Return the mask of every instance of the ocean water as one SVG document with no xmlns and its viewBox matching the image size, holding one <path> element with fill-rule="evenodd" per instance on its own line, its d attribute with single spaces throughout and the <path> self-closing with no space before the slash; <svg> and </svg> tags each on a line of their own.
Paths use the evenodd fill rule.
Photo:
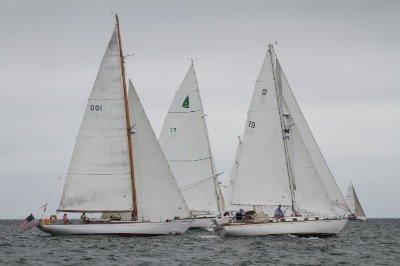
<svg viewBox="0 0 400 266">
<path fill-rule="evenodd" d="M 0 220 L 0 265 L 388 265 L 400 265 L 400 219 L 370 219 L 364 222 L 358 221 L 349 221 L 344 229 L 338 236 L 327 238 L 305 238 L 290 236 L 239 237 L 219 237 L 212 232 L 202 231 L 189 231 L 182 235 L 174 235 L 151 237 L 88 236 L 49 236 L 35 228 L 24 233 L 19 233 L 17 220 Z"/>
</svg>

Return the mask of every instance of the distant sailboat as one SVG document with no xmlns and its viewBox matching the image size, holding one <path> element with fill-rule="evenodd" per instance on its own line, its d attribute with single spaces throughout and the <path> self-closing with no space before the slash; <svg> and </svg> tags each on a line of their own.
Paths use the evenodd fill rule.
<svg viewBox="0 0 400 266">
<path fill-rule="evenodd" d="M 207 128 L 194 66 L 193 61 L 184 79 L 178 89 L 172 102 L 162 128 L 160 138 L 160 144 L 169 163 L 191 213 L 195 219 L 191 227 L 204 228 L 213 226 L 211 219 L 221 213 L 223 201 L 219 188 L 218 180 L 214 162 L 211 152 Z"/>
<path fill-rule="evenodd" d="M 244 135 L 239 144 L 231 179 L 231 193 L 230 206 L 237 206 L 253 213 L 242 220 L 224 221 L 215 229 L 228 236 L 248 236 L 278 234 L 316 235 L 333 235 L 339 233 L 346 224 L 347 219 L 343 217 L 347 210 L 347 205 L 317 145 L 296 101 L 271 45 L 270 46 L 256 83 L 246 122 Z M 264 213 L 258 214 L 253 212 L 270 212 L 279 205 L 286 209 L 286 217 L 282 219 L 267 218 Z"/>
<path fill-rule="evenodd" d="M 66 178 L 63 194 L 58 211 L 62 212 L 111 213 L 126 213 L 129 220 L 99 219 L 93 219 L 90 223 L 78 224 L 60 224 L 42 222 L 38 227 L 43 231 L 53 235 L 88 234 L 147 235 L 159 235 L 186 232 L 193 220 L 180 220 L 190 216 L 189 211 L 152 129 L 132 83 L 129 81 L 129 100 L 127 95 L 124 64 L 124 57 L 122 52 L 118 18 L 117 23 L 104 56 L 95 82 L 87 104 Z"/>
<path fill-rule="evenodd" d="M 346 201 L 349 207 L 351 214 L 349 218 L 351 220 L 365 220 L 367 219 L 359 200 L 352 184 L 353 183 L 350 183 L 346 196 Z"/>
</svg>

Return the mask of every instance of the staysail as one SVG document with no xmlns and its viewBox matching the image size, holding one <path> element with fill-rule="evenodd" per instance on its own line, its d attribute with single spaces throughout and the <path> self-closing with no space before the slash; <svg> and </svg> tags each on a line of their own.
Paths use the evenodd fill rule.
<svg viewBox="0 0 400 266">
<path fill-rule="evenodd" d="M 130 129 L 132 136 L 133 153 L 137 199 L 139 221 L 144 220 L 155 221 L 164 221 L 168 219 L 173 219 L 176 217 L 185 218 L 190 216 L 187 206 L 167 162 L 137 94 L 131 82 L 129 80 L 129 93 L 130 115 L 132 128 Z"/>
<path fill-rule="evenodd" d="M 232 194 L 232 203 L 254 205 L 290 205 L 296 214 L 311 215 L 336 216 L 347 210 L 347 205 L 325 161 L 304 118 L 271 45 L 270 45 L 255 88 L 249 111 L 243 140 L 240 149 L 239 161 Z"/>
<path fill-rule="evenodd" d="M 117 28 L 115 28 L 105 53 L 86 107 L 67 174 L 63 193 L 59 208 L 60 211 L 79 212 L 83 211 L 90 212 L 108 212 L 112 211 L 127 212 L 133 211 L 130 169 L 127 133 L 126 116 L 124 106 L 123 81 L 121 73 L 120 52 L 118 41 Z"/>
<path fill-rule="evenodd" d="M 160 139 L 160 143 L 186 201 L 189 208 L 193 214 L 200 213 L 216 213 L 220 212 L 219 201 L 218 180 L 216 174 L 215 167 L 209 144 L 209 139 L 195 71 L 193 63 L 192 63 L 183 81 L 176 92 L 175 96 L 170 107 L 161 132 Z"/>
</svg>

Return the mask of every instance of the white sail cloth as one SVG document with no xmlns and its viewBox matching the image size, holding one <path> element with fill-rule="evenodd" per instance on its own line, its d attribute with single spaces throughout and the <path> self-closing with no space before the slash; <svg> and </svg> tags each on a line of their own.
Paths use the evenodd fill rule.
<svg viewBox="0 0 400 266">
<path fill-rule="evenodd" d="M 255 87 L 249 111 L 243 140 L 239 150 L 237 169 L 232 180 L 233 184 L 231 199 L 231 204 L 244 205 L 286 205 L 293 206 L 293 210 L 298 214 L 308 215 L 337 216 L 348 209 L 343 197 L 317 145 L 297 103 L 273 50 L 272 46 L 270 46 Z"/>
<path fill-rule="evenodd" d="M 348 190 L 346 194 L 346 201 L 350 210 L 350 212 L 358 217 L 366 217 L 360 202 L 352 184 L 350 183 Z"/>
<path fill-rule="evenodd" d="M 213 160 L 209 144 L 208 134 L 196 76 L 193 64 L 192 64 L 177 91 L 169 109 L 167 116 L 164 122 L 160 137 L 160 143 L 190 210 L 194 213 L 208 212 L 215 213 L 219 212 L 219 198 L 218 184 Z"/>
<path fill-rule="evenodd" d="M 139 220 L 162 221 L 169 219 L 173 219 L 176 217 L 185 218 L 190 216 L 188 208 L 175 180 L 171 170 L 154 133 L 136 92 L 131 82 L 129 80 L 129 94 L 130 112 L 134 167 L 135 181 L 137 197 L 138 215 Z"/>
<path fill-rule="evenodd" d="M 126 119 L 124 105 L 123 84 L 121 72 L 120 53 L 118 42 L 117 29 L 115 29 L 104 56 L 88 101 L 77 138 L 72 158 L 67 175 L 59 210 L 64 211 L 95 211 L 99 212 L 116 211 L 133 211 L 132 197 Z"/>
</svg>

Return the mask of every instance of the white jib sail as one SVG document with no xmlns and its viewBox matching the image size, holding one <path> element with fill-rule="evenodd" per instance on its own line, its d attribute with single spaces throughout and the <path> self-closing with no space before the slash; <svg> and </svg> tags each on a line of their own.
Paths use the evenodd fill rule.
<svg viewBox="0 0 400 266">
<path fill-rule="evenodd" d="M 188 206 L 192 213 L 200 213 L 207 212 L 215 214 L 219 212 L 219 201 L 218 181 L 213 160 L 210 149 L 207 128 L 195 72 L 193 64 L 192 63 L 183 81 L 177 90 L 163 125 L 160 137 L 160 144 L 163 150 L 185 199 Z"/>
<path fill-rule="evenodd" d="M 295 188 L 295 207 L 299 212 L 308 213 L 316 215 L 336 216 L 342 214 L 348 210 L 346 203 L 340 190 L 336 183 L 334 178 L 328 167 L 303 115 L 277 59 L 276 60 L 276 72 L 278 83 L 281 87 L 284 105 L 283 111 L 286 123 L 285 123 L 289 130 L 288 150 L 294 178 Z"/>
<path fill-rule="evenodd" d="M 231 200 L 231 204 L 236 205 L 271 206 L 281 204 L 285 206 L 291 206 L 292 202 L 286 161 L 278 106 L 277 96 L 270 53 L 267 53 L 262 67 L 256 83 L 245 126 L 244 136 L 239 149 L 239 161 L 232 189 Z"/>
<path fill-rule="evenodd" d="M 126 117 L 124 105 L 123 87 L 120 60 L 120 52 L 118 44 L 117 30 L 115 29 L 104 56 L 88 101 L 76 142 L 72 158 L 66 178 L 64 189 L 59 209 L 63 211 L 94 211 L 98 212 L 115 211 L 133 211 L 129 160 Z"/>
<path fill-rule="evenodd" d="M 185 218 L 190 216 L 188 208 L 180 191 L 170 168 L 151 126 L 136 92 L 131 82 L 129 80 L 129 98 L 132 140 L 132 145 L 134 165 L 135 183 L 137 197 L 138 215 L 138 220 L 163 221 L 177 217 Z"/>
<path fill-rule="evenodd" d="M 346 196 L 346 201 L 349 207 L 350 211 L 358 217 L 366 217 L 366 216 L 361 206 L 361 204 L 359 200 L 352 184 L 350 183 Z"/>
</svg>

